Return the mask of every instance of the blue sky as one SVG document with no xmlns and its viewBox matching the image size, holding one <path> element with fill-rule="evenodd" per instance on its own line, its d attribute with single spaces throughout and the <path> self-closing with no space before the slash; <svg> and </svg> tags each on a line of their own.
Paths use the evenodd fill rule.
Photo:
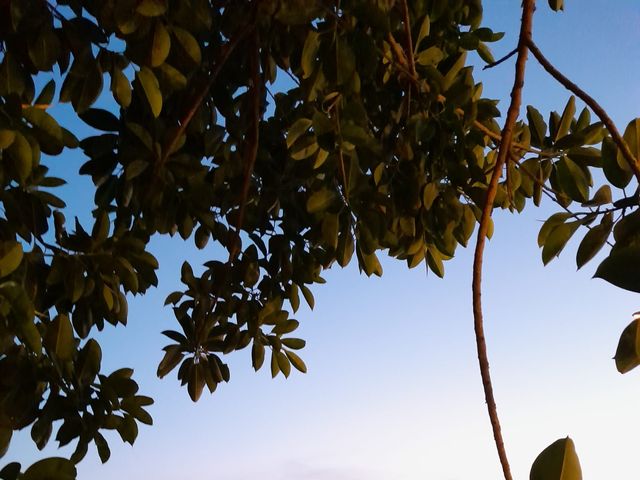
<svg viewBox="0 0 640 480">
<path fill-rule="evenodd" d="M 259 476 L 268 480 L 433 480 L 495 479 L 500 477 L 477 366 L 471 311 L 471 250 L 460 249 L 456 258 L 447 264 L 444 281 L 419 268 L 408 271 L 404 263 L 385 258 L 383 279 L 360 277 L 355 265 L 327 272 L 327 284 L 315 289 L 316 310 L 300 309 L 300 335 L 309 342 L 302 352 L 310 373 L 272 380 L 267 369 L 254 374 L 248 350 L 231 355 L 232 381 L 193 405 L 173 374 L 161 381 L 154 374 L 166 341 L 159 332 L 175 325 L 170 311 L 161 307 L 165 295 L 178 287 L 180 265 L 186 257 L 196 266 L 217 253 L 215 249 L 194 253 L 193 245 L 176 238 L 153 241 L 152 249 L 161 262 L 160 288 L 130 302 L 129 326 L 103 331 L 103 371 L 132 365 L 143 392 L 154 397 L 154 427 L 143 427 L 134 448 L 122 444 L 118 436 L 109 437 L 113 457 L 102 467 L 93 449 L 79 466 L 80 478 L 102 479 L 126 478 L 239 480 Z M 640 372 L 619 376 L 612 360 L 619 335 L 639 307 L 638 296 L 592 278 L 596 261 L 575 273 L 575 240 L 552 264 L 543 268 L 536 239 L 541 222 L 555 211 L 553 204 L 519 215 L 496 213 L 496 232 L 487 246 L 483 295 L 487 337 L 495 391 L 515 478 L 526 479 L 534 457 L 551 442 L 568 434 L 574 439 L 586 479 L 629 477 L 637 472 L 637 432 L 639 428 Z M 566 0 L 566 12 L 554 15 L 541 0 L 534 21 L 534 39 L 556 66 L 601 101 L 621 129 L 638 114 L 640 102 L 640 57 L 635 53 L 640 39 L 640 4 L 635 0 Z M 530 60 L 523 100 L 545 112 L 562 109 L 569 95 Z M 485 24 L 507 34 L 494 50 L 496 58 L 515 47 L 520 15 L 518 0 L 485 0 Z M 513 60 L 475 76 L 485 84 L 484 96 L 505 99 L 512 85 Z M 87 219 L 91 185 L 85 180 L 64 189 L 63 197 Z M 5 459 L 29 462 L 35 458 L 27 432 L 14 441 Z M 50 165 L 55 172 L 76 171 L 83 159 L 71 153 Z M 53 444 L 42 455 L 58 454 Z"/>
</svg>

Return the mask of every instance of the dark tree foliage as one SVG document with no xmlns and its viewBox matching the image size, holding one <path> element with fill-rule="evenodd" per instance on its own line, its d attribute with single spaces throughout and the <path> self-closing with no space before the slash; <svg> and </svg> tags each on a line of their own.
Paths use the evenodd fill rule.
<svg viewBox="0 0 640 480">
<path fill-rule="evenodd" d="M 48 458 L 24 470 L 12 463 L 0 472 L 1 479 L 75 479 L 75 466 L 93 444 L 104 463 L 111 454 L 103 430 L 116 430 L 124 442 L 134 443 L 140 423 L 153 423 L 145 408 L 154 400 L 139 393 L 130 368 L 103 373 L 98 333 L 107 325 L 127 324 L 127 299 L 157 286 L 158 261 L 146 249 L 152 236 L 178 234 L 201 250 L 213 243 L 227 251 L 195 269 L 184 262 L 181 279 L 185 287 L 166 298 L 178 321 L 157 372 L 161 378 L 174 370 L 194 401 L 231 377 L 223 356 L 246 348 L 257 371 L 267 360 L 273 376 L 307 368 L 297 352 L 306 344 L 294 335 L 299 322 L 293 318 L 303 299 L 313 309 L 313 284 L 323 283 L 322 270 L 354 261 L 366 275 L 381 275 L 380 252 L 441 275 L 459 245 L 466 246 L 480 218 L 501 141 L 497 101 L 484 98 L 466 56 L 473 51 L 488 63 L 495 62 L 488 45 L 503 36 L 482 25 L 482 0 L 59 0 L 1 0 L 0 17 L 0 456 L 7 451 L 13 432 L 27 427 L 40 450 L 54 437 L 59 445 L 77 444 L 71 459 Z M 576 256 L 580 268 L 609 242 L 612 252 L 598 267 L 597 275 L 623 288 L 640 292 L 640 214 L 637 197 L 623 194 L 636 172 L 622 150 L 624 144 L 636 160 L 640 149 L 640 119 L 630 123 L 621 141 L 586 109 L 577 113 L 573 96 L 562 111 L 545 118 L 532 106 L 515 126 L 493 207 L 520 211 L 547 195 L 564 209 L 545 221 L 538 238 L 545 264 L 557 256 L 580 226 L 588 229 Z M 79 173 L 90 176 L 95 186 L 92 225 L 69 220 L 62 213 L 66 203 L 54 193 L 66 180 L 48 175 L 47 162 L 79 147 L 87 158 Z M 78 118 L 100 133 L 79 139 L 46 110 L 56 102 L 71 104 Z M 636 322 L 624 332 L 616 361 L 621 372 L 640 364 Z M 545 472 L 554 461 L 575 454 L 571 440 L 561 440 L 546 449 L 532 471 Z M 594 189 L 592 171 L 601 170 L 608 182 Z M 114 105 L 108 110 L 92 107 L 99 96 Z M 549 1 L 554 10 L 562 9 L 562 1 Z"/>
</svg>

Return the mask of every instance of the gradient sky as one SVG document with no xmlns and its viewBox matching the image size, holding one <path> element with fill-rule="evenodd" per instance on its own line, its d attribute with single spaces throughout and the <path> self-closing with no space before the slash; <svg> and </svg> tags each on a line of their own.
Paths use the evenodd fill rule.
<svg viewBox="0 0 640 480">
<path fill-rule="evenodd" d="M 195 267 L 220 252 L 214 249 L 194 253 L 194 246 L 177 238 L 155 240 L 151 247 L 161 263 L 159 288 L 130 302 L 128 327 L 109 328 L 97 336 L 103 347 L 103 372 L 131 365 L 143 393 L 154 397 L 154 427 L 143 427 L 133 449 L 116 435 L 107 436 L 113 453 L 109 462 L 102 467 L 93 447 L 78 469 L 80 479 L 108 480 L 119 478 L 240 480 L 259 476 L 267 480 L 495 480 L 501 476 L 487 416 L 477 363 L 471 313 L 471 249 L 460 249 L 456 258 L 446 264 L 445 280 L 426 274 L 423 267 L 408 271 L 404 263 L 385 258 L 383 279 L 360 277 L 356 265 L 326 272 L 327 285 L 315 287 L 316 310 L 301 309 L 299 334 L 309 342 L 301 354 L 308 366 L 309 374 L 271 380 L 268 367 L 254 374 L 248 350 L 229 355 L 232 381 L 193 405 L 173 374 L 161 381 L 154 374 L 167 340 L 159 333 L 176 325 L 170 310 L 161 306 L 166 295 L 179 287 L 179 267 L 186 257 Z M 640 429 L 640 372 L 618 375 L 612 358 L 620 333 L 640 306 L 638 296 L 592 278 L 597 260 L 575 273 L 575 239 L 552 264 L 543 268 L 536 239 L 541 222 L 556 210 L 552 204 L 517 215 L 496 211 L 494 238 L 487 244 L 483 295 L 487 338 L 496 398 L 515 479 L 526 479 L 535 456 L 555 439 L 569 435 L 574 439 L 586 480 L 637 476 L 637 433 Z M 566 12 L 554 15 L 541 0 L 534 22 L 534 39 L 558 68 L 600 100 L 621 129 L 640 112 L 640 41 L 640 3 L 636 0 L 566 0 Z M 520 15 L 519 0 L 485 0 L 485 24 L 507 35 L 493 50 L 497 58 L 515 47 Z M 569 95 L 530 60 L 523 100 L 544 112 L 562 109 Z M 485 83 L 484 96 L 505 99 L 512 85 L 513 59 L 489 71 L 476 71 L 476 78 Z M 17 436 L 4 460 L 29 463 L 41 456 L 70 454 L 52 445 L 37 456 L 26 431 Z M 92 189 L 86 178 L 60 191 L 74 213 L 87 220 Z M 52 173 L 75 172 L 83 160 L 78 152 L 52 160 Z"/>
</svg>

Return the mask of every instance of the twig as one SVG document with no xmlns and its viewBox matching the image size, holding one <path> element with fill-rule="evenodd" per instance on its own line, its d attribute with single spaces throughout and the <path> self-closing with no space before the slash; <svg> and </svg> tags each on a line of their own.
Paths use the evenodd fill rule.
<svg viewBox="0 0 640 480">
<path fill-rule="evenodd" d="M 408 60 L 409 69 L 414 77 L 417 77 L 417 75 L 413 53 L 413 43 L 412 38 L 410 18 L 407 0 L 402 0 L 401 5 L 402 6 L 403 18 L 404 27 L 407 45 L 406 46 L 406 56 Z"/>
<path fill-rule="evenodd" d="M 488 64 L 483 67 L 483 70 L 486 70 L 492 68 L 499 65 L 507 60 L 517 53 L 518 53 L 518 48 L 516 48 L 510 52 L 506 55 L 498 60 Z"/>
<path fill-rule="evenodd" d="M 561 84 L 570 91 L 587 104 L 591 109 L 601 120 L 611 135 L 612 138 L 620 150 L 639 183 L 640 183 L 640 167 L 637 160 L 634 156 L 625 140 L 623 139 L 613 121 L 602 107 L 597 102 L 597 101 L 565 76 L 550 63 L 535 44 L 531 38 L 527 38 L 527 45 L 532 54 L 544 69 Z"/>
<path fill-rule="evenodd" d="M 261 116 L 260 108 L 262 91 L 261 90 L 262 80 L 260 74 L 260 65 L 259 61 L 260 47 L 257 30 L 254 29 L 251 39 L 250 68 L 251 68 L 252 84 L 250 91 L 250 105 L 251 125 L 246 140 L 244 154 L 244 167 L 243 182 L 239 206 L 239 212 L 237 221 L 235 227 L 235 233 L 232 244 L 229 250 L 229 257 L 228 264 L 232 264 L 240 250 L 240 232 L 243 225 L 249 189 L 251 177 L 253 173 L 258 151 L 259 141 L 259 127 Z"/>
<path fill-rule="evenodd" d="M 524 0 L 519 40 L 514 83 L 511 94 L 511 100 L 501 137 L 502 139 L 498 153 L 496 164 L 487 192 L 480 222 L 474 256 L 472 289 L 474 324 L 479 364 L 487 407 L 493 431 L 493 435 L 505 480 L 513 480 L 503 440 L 490 374 L 486 343 L 484 332 L 481 293 L 482 269 L 484 248 L 490 219 L 502 169 L 508 158 L 515 124 L 519 113 L 528 50 L 527 46 L 531 35 L 532 23 L 535 6 L 535 0 Z"/>
<path fill-rule="evenodd" d="M 162 153 L 155 167 L 155 174 L 157 175 L 164 164 L 177 145 L 179 140 L 186 130 L 198 109 L 205 99 L 231 54 L 246 35 L 255 28 L 255 23 L 250 23 L 241 29 L 228 43 L 221 47 L 218 57 L 211 72 L 208 80 L 201 88 L 185 112 L 180 120 L 178 128 L 173 135 L 168 138 L 162 150 Z"/>
</svg>

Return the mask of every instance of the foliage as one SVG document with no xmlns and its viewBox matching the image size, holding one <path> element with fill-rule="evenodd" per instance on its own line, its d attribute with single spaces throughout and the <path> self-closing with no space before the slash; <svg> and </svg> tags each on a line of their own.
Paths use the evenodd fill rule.
<svg viewBox="0 0 640 480">
<path fill-rule="evenodd" d="M 158 262 L 146 249 L 152 236 L 177 234 L 203 249 L 210 241 L 227 249 L 228 256 L 211 258 L 197 273 L 185 262 L 180 276 L 185 288 L 167 297 L 179 326 L 164 333 L 171 341 L 158 368 L 158 377 L 175 370 L 193 401 L 231 377 L 223 355 L 250 347 L 253 368 L 260 369 L 268 357 L 272 376 L 307 370 L 297 352 L 306 342 L 294 337 L 301 298 L 313 309 L 312 284 L 323 283 L 322 272 L 334 264 L 345 266 L 353 259 L 367 276 L 383 274 L 377 255 L 382 250 L 413 268 L 421 264 L 441 278 L 458 245 L 466 246 L 480 216 L 500 140 L 497 101 L 485 98 L 467 63 L 467 52 L 476 52 L 489 64 L 494 60 L 488 45 L 503 36 L 481 25 L 481 0 L 415 0 L 405 10 L 394 0 L 303 1 L 299 0 L 89 0 L 6 0 L 1 3 L 0 136 L 0 454 L 6 453 L 13 431 L 29 427 L 37 448 L 44 449 L 55 429 L 58 445 L 78 442 L 71 459 L 49 459 L 29 467 L 20 478 L 75 478 L 75 467 L 93 443 L 104 463 L 111 455 L 103 431 L 116 429 L 124 442 L 134 443 L 140 423 L 153 423 L 145 408 L 154 401 L 140 394 L 131 369 L 101 372 L 101 347 L 94 337 L 107 325 L 127 324 L 127 301 L 157 285 Z M 573 235 L 588 228 L 578 250 L 577 263 L 580 268 L 608 243 L 614 246 L 595 274 L 622 288 L 640 292 L 636 271 L 640 258 L 638 198 L 624 194 L 634 175 L 601 122 L 593 122 L 588 108 L 577 113 L 573 96 L 561 112 L 552 112 L 547 119 L 531 105 L 524 121 L 519 122 L 494 207 L 520 211 L 546 194 L 565 209 L 546 220 L 538 238 L 544 264 L 558 256 Z M 79 147 L 87 157 L 79 173 L 90 176 L 95 186 L 92 226 L 65 220 L 64 201 L 52 192 L 66 180 L 48 176 L 47 160 Z M 79 118 L 98 132 L 80 140 L 46 110 L 54 102 L 70 103 Z M 640 156 L 640 119 L 630 122 L 623 136 L 636 158 Z M 625 366 L 640 364 L 635 346 L 623 350 Z M 13 463 L 0 472 L 2 478 L 17 478 L 21 467 Z M 594 189 L 594 171 L 602 170 L 608 183 Z M 109 111 L 93 107 L 99 97 L 115 106 Z M 288 76 L 294 81 L 290 88 L 276 78 Z M 563 9 L 563 1 L 548 2 L 554 10 Z"/>
</svg>

